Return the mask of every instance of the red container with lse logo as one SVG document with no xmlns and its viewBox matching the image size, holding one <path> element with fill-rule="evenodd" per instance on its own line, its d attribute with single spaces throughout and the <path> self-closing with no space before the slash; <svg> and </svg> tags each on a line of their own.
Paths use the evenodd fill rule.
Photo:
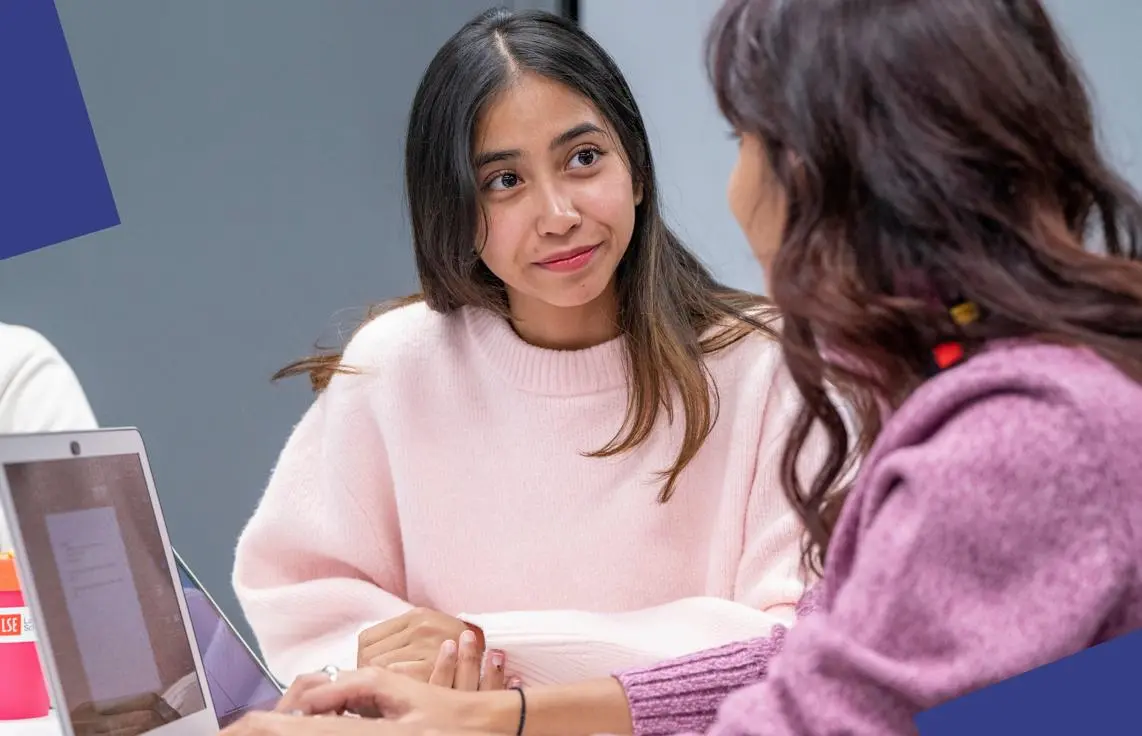
<svg viewBox="0 0 1142 736">
<path fill-rule="evenodd" d="M 14 559 L 10 554 L 0 553 L 0 721 L 23 720 L 44 717 L 49 713 L 50 702 L 35 644 L 35 631 L 19 586 Z"/>
</svg>

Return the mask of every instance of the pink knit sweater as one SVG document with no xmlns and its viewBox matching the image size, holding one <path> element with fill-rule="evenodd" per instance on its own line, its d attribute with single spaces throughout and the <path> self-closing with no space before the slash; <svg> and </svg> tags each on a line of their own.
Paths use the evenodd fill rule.
<svg viewBox="0 0 1142 736">
<path fill-rule="evenodd" d="M 658 472 L 670 466 L 679 445 L 682 425 L 662 420 L 649 441 L 629 453 L 604 460 L 582 455 L 605 445 L 621 427 L 627 400 L 624 342 L 621 338 L 583 351 L 552 351 L 525 344 L 502 318 L 474 308 L 443 316 L 417 304 L 385 314 L 360 330 L 347 348 L 345 360 L 358 374 L 337 376 L 307 412 L 287 442 L 259 506 L 239 540 L 234 578 L 236 591 L 272 670 L 285 681 L 328 664 L 354 666 L 357 634 L 365 627 L 423 605 L 482 626 L 490 646 L 506 650 L 510 669 L 530 685 L 588 678 L 767 634 L 775 624 L 789 624 L 805 585 L 798 564 L 799 525 L 782 495 L 777 461 L 797 399 L 775 344 L 759 334 L 707 358 L 721 400 L 714 431 L 682 477 L 674 499 L 658 505 Z"/>
</svg>

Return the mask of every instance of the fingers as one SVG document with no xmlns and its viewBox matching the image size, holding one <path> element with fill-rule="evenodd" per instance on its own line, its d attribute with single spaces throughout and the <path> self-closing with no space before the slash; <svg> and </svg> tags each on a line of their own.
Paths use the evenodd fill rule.
<svg viewBox="0 0 1142 736">
<path fill-rule="evenodd" d="M 303 693 L 321 685 L 329 683 L 330 679 L 326 673 L 310 673 L 298 677 L 289 687 L 274 709 L 275 712 L 287 714 L 297 710 L 297 703 Z"/>
<path fill-rule="evenodd" d="M 499 650 L 490 650 L 486 659 L 483 675 L 478 689 L 482 691 L 491 690 L 502 690 L 505 686 L 505 667 L 506 657 L 503 651 Z"/>
<path fill-rule="evenodd" d="M 459 640 L 456 670 L 453 684 L 453 688 L 459 690 L 473 691 L 477 690 L 480 682 L 481 651 L 475 634 L 469 630 L 462 633 Z"/>
<path fill-rule="evenodd" d="M 342 671 L 334 682 L 327 678 L 324 683 L 299 691 L 289 711 L 307 715 L 317 715 L 360 711 L 367 704 L 378 706 L 380 716 L 388 716 L 380 706 L 393 691 L 399 690 L 402 685 L 416 685 L 406 678 L 377 668 L 368 668 L 354 671 Z"/>
<path fill-rule="evenodd" d="M 429 684 L 445 687 L 452 687 L 455 678 L 457 666 L 458 648 L 457 642 L 448 639 L 441 646 L 431 675 L 428 680 Z"/>
<path fill-rule="evenodd" d="M 518 683 L 519 679 L 514 677 L 509 680 L 505 674 L 506 656 L 502 650 L 490 650 L 485 658 L 482 674 L 480 668 L 480 655 L 478 649 L 478 643 L 467 637 L 463 637 L 460 645 L 450 640 L 443 643 L 434 662 L 432 672 L 427 681 L 432 685 L 468 691 L 477 690 L 502 690 L 512 682 Z M 398 665 L 388 667 L 389 671 L 398 671 Z"/>
</svg>

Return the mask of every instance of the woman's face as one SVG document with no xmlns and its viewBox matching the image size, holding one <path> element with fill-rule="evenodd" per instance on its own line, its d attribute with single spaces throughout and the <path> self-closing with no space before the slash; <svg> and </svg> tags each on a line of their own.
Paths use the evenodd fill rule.
<svg viewBox="0 0 1142 736">
<path fill-rule="evenodd" d="M 474 150 L 477 182 L 486 219 L 477 233 L 483 246 L 480 255 L 487 267 L 505 283 L 513 315 L 534 319 L 562 310 L 586 307 L 601 298 L 611 299 L 613 275 L 631 240 L 641 193 L 636 190 L 625 156 L 610 125 L 589 101 L 561 84 L 526 72 L 496 97 L 479 119 Z"/>
<path fill-rule="evenodd" d="M 766 273 L 767 279 L 782 239 L 787 217 L 787 198 L 774 173 L 765 147 L 760 138 L 751 134 L 743 134 L 740 138 L 738 157 L 735 167 L 729 178 L 727 196 L 731 211 L 750 244 L 752 251 Z"/>
</svg>

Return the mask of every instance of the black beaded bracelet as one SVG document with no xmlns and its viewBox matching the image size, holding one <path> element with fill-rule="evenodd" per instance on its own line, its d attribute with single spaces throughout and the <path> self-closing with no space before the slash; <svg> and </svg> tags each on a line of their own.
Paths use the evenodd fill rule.
<svg viewBox="0 0 1142 736">
<path fill-rule="evenodd" d="M 521 705 L 520 716 L 516 736 L 522 736 L 524 730 L 526 718 L 526 699 L 522 687 L 513 687 L 512 689 L 519 693 Z"/>
</svg>

